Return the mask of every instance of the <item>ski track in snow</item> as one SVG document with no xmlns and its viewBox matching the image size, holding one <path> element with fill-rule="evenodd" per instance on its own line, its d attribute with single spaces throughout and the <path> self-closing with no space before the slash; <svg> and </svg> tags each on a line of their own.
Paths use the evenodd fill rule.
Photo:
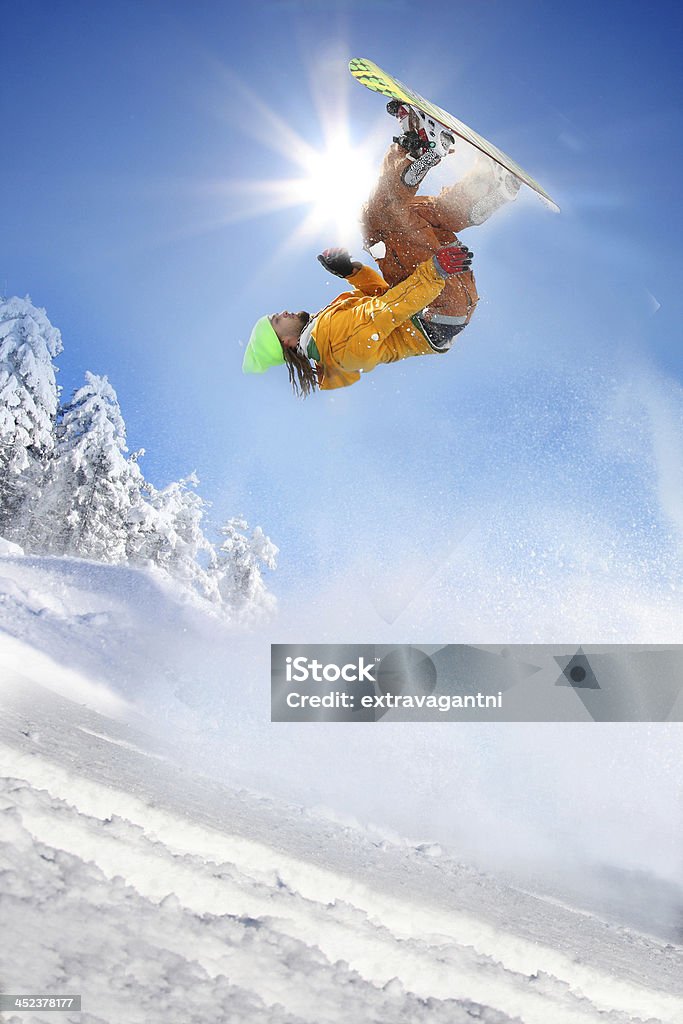
<svg viewBox="0 0 683 1024">
<path fill-rule="evenodd" d="M 4 688 L 0 754 L 1 886 L 4 919 L 16 941 L 1 955 L 5 991 L 81 991 L 84 1001 L 83 1022 L 225 1021 L 335 1022 L 470 1022 L 473 1014 L 490 1024 L 519 1019 L 528 1024 L 616 1024 L 636 1020 L 683 1022 L 680 949 L 505 887 L 469 868 L 395 844 L 377 842 L 368 834 L 185 773 L 152 749 L 147 756 L 144 735 L 36 686 L 19 681 Z"/>
<path fill-rule="evenodd" d="M 83 1013 L 62 1013 L 59 1020 L 95 1024 L 267 1024 L 462 1024 L 466 1022 L 544 1024 L 683 1024 L 683 949 L 552 899 L 512 886 L 460 863 L 437 845 L 409 843 L 376 830 L 350 827 L 321 814 L 192 774 L 179 762 L 180 751 L 149 735 L 143 714 L 134 703 L 137 685 L 152 685 L 155 655 L 163 648 L 165 678 L 182 684 L 187 629 L 208 642 L 217 627 L 139 574 L 67 560 L 6 558 L 0 592 L 0 917 L 4 942 L 0 943 L 0 988 L 6 992 L 81 993 Z M 5 1022 L 54 1021 L 54 1015 L 4 1015 Z M 135 619 L 142 614 L 150 628 L 136 633 Z"/>
</svg>

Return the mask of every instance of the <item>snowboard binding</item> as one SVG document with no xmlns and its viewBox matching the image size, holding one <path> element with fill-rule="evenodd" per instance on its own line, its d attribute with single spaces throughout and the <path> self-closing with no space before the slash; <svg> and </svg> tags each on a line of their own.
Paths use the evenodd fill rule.
<svg viewBox="0 0 683 1024">
<path fill-rule="evenodd" d="M 413 159 L 417 160 L 428 152 L 437 157 L 437 162 L 452 152 L 455 146 L 455 137 L 446 127 L 417 108 L 392 99 L 387 105 L 387 112 L 398 120 L 401 134 L 394 137 L 394 141 L 401 145 Z"/>
</svg>

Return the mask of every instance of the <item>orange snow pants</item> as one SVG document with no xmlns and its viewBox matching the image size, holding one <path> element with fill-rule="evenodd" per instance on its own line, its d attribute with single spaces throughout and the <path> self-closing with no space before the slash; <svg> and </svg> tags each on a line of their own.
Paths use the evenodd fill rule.
<svg viewBox="0 0 683 1024">
<path fill-rule="evenodd" d="M 401 179 L 401 173 L 411 163 L 401 145 L 393 144 L 385 156 L 377 184 L 362 210 L 361 224 L 366 250 L 383 241 L 387 254 L 376 258 L 384 278 L 392 287 L 405 279 L 440 247 L 457 240 L 454 235 L 472 225 L 467 215 L 472 203 L 461 183 L 443 189 L 437 197 L 417 196 L 417 187 L 406 186 Z M 427 309 L 425 319 L 437 315 L 446 318 L 464 318 L 464 324 L 469 322 L 479 298 L 472 271 L 449 278 L 443 290 Z"/>
</svg>

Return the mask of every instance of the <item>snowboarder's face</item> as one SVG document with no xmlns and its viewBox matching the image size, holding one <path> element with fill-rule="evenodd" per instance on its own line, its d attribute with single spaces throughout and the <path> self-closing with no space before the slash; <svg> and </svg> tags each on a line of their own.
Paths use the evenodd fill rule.
<svg viewBox="0 0 683 1024">
<path fill-rule="evenodd" d="M 310 319 L 310 315 L 304 311 L 300 311 L 296 313 L 285 311 L 270 316 L 270 322 L 283 347 L 291 349 L 296 348 L 301 334 L 304 328 Z"/>
</svg>

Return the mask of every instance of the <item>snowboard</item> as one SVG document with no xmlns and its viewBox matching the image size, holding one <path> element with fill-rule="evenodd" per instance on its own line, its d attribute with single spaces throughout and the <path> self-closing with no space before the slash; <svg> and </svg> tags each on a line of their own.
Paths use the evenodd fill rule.
<svg viewBox="0 0 683 1024">
<path fill-rule="evenodd" d="M 426 118 L 432 118 L 446 128 L 504 167 L 535 192 L 558 213 L 559 207 L 539 184 L 511 158 L 482 136 L 446 111 L 427 100 L 367 59 L 355 58 L 349 61 L 349 69 L 354 78 L 367 88 L 391 99 L 399 101 L 418 109 Z"/>
</svg>

